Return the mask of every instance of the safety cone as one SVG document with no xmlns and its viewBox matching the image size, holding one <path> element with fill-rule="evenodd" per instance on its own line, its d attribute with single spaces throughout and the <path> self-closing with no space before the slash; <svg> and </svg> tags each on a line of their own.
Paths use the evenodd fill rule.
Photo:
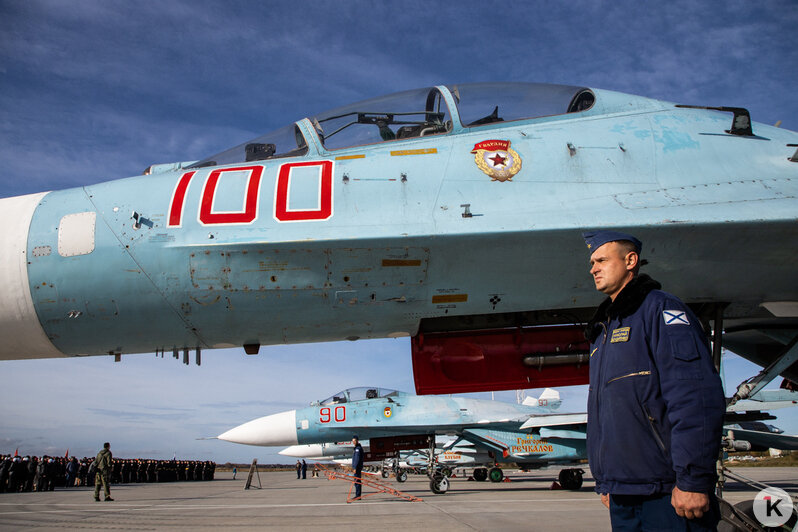
<svg viewBox="0 0 798 532">
<path fill-rule="evenodd" d="M 504 477 L 504 478 L 503 482 L 507 483 L 512 482 L 510 478 L 508 477 Z"/>
<path fill-rule="evenodd" d="M 561 485 L 556 481 L 553 481 L 550 487 L 550 490 L 561 490 L 563 489 Z"/>
</svg>

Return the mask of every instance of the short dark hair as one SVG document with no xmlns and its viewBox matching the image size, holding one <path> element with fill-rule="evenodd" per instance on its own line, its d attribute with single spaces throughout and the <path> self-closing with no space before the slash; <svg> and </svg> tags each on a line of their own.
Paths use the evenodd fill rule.
<svg viewBox="0 0 798 532">
<path fill-rule="evenodd" d="M 640 255 L 640 253 L 637 249 L 636 245 L 632 242 L 628 240 L 618 240 L 617 243 L 623 256 L 627 255 L 630 252 L 634 252 Z"/>
<path fill-rule="evenodd" d="M 105 442 L 103 445 L 104 448 L 106 449 L 110 448 L 110 444 L 109 442 Z"/>
</svg>

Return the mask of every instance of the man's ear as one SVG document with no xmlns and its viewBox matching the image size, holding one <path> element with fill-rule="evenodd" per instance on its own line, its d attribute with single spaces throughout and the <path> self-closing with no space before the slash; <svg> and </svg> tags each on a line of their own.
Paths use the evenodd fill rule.
<svg viewBox="0 0 798 532">
<path fill-rule="evenodd" d="M 635 269 L 639 263 L 639 255 L 635 251 L 631 251 L 626 255 L 625 259 L 626 269 L 630 271 Z"/>
</svg>

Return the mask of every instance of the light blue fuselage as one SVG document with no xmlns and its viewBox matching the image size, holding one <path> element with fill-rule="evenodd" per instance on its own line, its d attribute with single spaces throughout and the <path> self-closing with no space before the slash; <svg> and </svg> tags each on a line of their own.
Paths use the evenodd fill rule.
<svg viewBox="0 0 798 532">
<path fill-rule="evenodd" d="M 362 440 L 407 435 L 454 435 L 492 452 L 495 462 L 539 463 L 586 459 L 584 426 L 559 430 L 555 427 L 539 429 L 533 432 L 523 432 L 518 429 L 529 416 L 549 414 L 549 409 L 523 405 L 457 397 L 433 396 L 415 396 L 399 393 L 395 396 L 324 405 L 314 405 L 296 411 L 297 445 L 347 441 L 356 435 Z"/>
<path fill-rule="evenodd" d="M 34 208 L 27 239 L 27 274 L 33 308 L 48 340 L 65 355 L 150 352 L 157 349 L 210 348 L 415 335 L 423 318 L 590 307 L 601 301 L 588 274 L 588 255 L 579 233 L 585 228 L 614 227 L 630 230 L 643 241 L 648 273 L 689 302 L 728 301 L 727 318 L 752 315 L 763 300 L 798 300 L 794 255 L 798 245 L 798 164 L 788 160 L 797 134 L 754 123 L 755 138 L 726 134 L 732 116 L 712 111 L 674 108 L 670 103 L 595 89 L 596 103 L 589 111 L 464 128 L 454 111 L 450 133 L 326 151 L 308 119 L 296 123 L 309 144 L 306 155 L 195 169 L 190 181 L 182 169 L 47 193 Z M 493 180 L 475 164 L 474 145 L 493 138 L 509 141 L 524 163 L 511 180 Z M 252 222 L 202 223 L 200 212 L 204 196 L 210 213 L 244 213 L 253 206 L 245 198 L 253 174 L 260 174 Z M 91 243 L 87 243 L 90 219 L 75 224 L 76 236 L 59 229 L 67 215 L 96 213 Z M 330 213 L 324 220 L 292 221 L 279 212 L 322 212 L 329 198 Z M 280 172 L 293 172 L 288 191 L 276 190 Z M 220 170 L 214 194 L 206 192 L 210 175 Z M 18 349 L 0 358 L 38 356 Z M 297 162 L 326 164 L 284 167 Z M 179 202 L 181 179 L 188 183 Z M 329 192 L 321 183 L 329 171 Z"/>
</svg>

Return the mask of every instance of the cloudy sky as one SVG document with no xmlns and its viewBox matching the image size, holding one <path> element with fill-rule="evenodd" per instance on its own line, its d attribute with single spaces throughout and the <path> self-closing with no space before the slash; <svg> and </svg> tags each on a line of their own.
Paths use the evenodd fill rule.
<svg viewBox="0 0 798 532">
<path fill-rule="evenodd" d="M 306 116 L 355 101 L 407 89 L 456 82 L 491 81 L 538 81 L 605 88 L 689 104 L 748 107 L 754 120 L 798 131 L 798 101 L 794 97 L 798 52 L 792 36 L 798 24 L 798 5 L 794 1 L 699 3 L 685 0 L 656 3 L 629 1 L 516 2 L 512 1 L 404 2 L 142 1 L 0 1 L 0 197 L 80 186 L 138 174 L 150 164 L 199 159 Z M 0 362 L 0 451 L 94 454 L 102 441 L 110 440 L 118 456 L 149 456 L 271 462 L 278 458 L 274 449 L 249 448 L 218 441 L 195 441 L 197 437 L 214 435 L 248 419 L 300 406 L 349 386 L 374 385 L 412 391 L 412 373 L 407 339 L 264 348 L 258 357 L 248 357 L 240 350 L 205 351 L 201 368 L 149 355 L 126 356 L 116 365 L 110 358 Z M 728 356 L 727 381 L 737 383 L 757 370 L 737 357 Z M 562 390 L 568 408 L 583 411 L 586 391 L 582 387 Z M 798 434 L 798 414 L 783 413 L 776 424 Z M 513 392 L 503 392 L 496 399 L 514 400 Z"/>
</svg>

